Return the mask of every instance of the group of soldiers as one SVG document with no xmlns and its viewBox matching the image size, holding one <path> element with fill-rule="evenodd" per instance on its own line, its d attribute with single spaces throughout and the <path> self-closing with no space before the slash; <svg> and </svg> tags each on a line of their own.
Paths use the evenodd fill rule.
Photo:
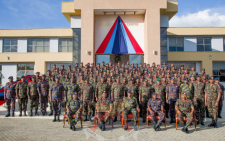
<svg viewBox="0 0 225 141">
<path fill-rule="evenodd" d="M 17 83 L 13 83 L 13 77 L 9 76 L 9 82 L 6 84 L 4 96 L 7 104 L 8 113 L 6 117 L 10 116 L 10 110 L 12 110 L 12 116 L 14 116 L 15 106 L 15 99 L 18 98 L 20 117 L 23 110 L 26 117 L 28 98 L 30 101 L 30 116 L 33 116 L 32 108 L 35 108 L 35 115 L 38 115 L 38 107 L 40 103 L 42 115 L 47 115 L 46 109 L 49 104 L 51 112 L 49 115 L 54 115 L 53 121 L 56 121 L 56 116 L 60 122 L 61 107 L 65 105 L 70 124 L 70 128 L 75 131 L 75 126 L 79 119 L 82 113 L 85 122 L 88 120 L 92 122 L 92 116 L 96 115 L 100 119 L 99 126 L 100 130 L 105 130 L 105 124 L 109 117 L 113 117 L 115 123 L 122 112 L 125 120 L 125 131 L 128 128 L 127 115 L 132 112 L 134 119 L 134 129 L 137 130 L 137 112 L 143 118 L 143 122 L 146 122 L 147 111 L 155 123 L 154 130 L 160 130 L 160 123 L 164 120 L 164 116 L 171 118 L 170 123 L 174 123 L 177 114 L 181 123 L 184 123 L 183 118 L 185 116 L 189 118 L 182 131 L 188 133 L 188 126 L 191 122 L 193 117 L 193 113 L 196 113 L 198 124 L 204 125 L 204 114 L 206 109 L 206 115 L 212 117 L 212 123 L 208 126 L 217 127 L 217 117 L 221 118 L 222 102 L 224 99 L 224 86 L 220 84 L 218 78 L 210 77 L 206 74 L 205 69 L 202 69 L 200 74 L 196 73 L 194 65 L 190 70 L 184 68 L 184 64 L 177 69 L 173 63 L 168 67 L 165 62 L 161 66 L 154 63 L 150 66 L 150 64 L 130 64 L 128 60 L 127 64 L 118 63 L 113 66 L 111 62 L 108 64 L 102 63 L 95 66 L 94 63 L 87 63 L 84 67 L 83 62 L 75 64 L 73 70 L 70 65 L 66 71 L 63 64 L 60 69 L 54 65 L 52 69 L 47 71 L 41 78 L 39 71 L 32 78 L 31 82 L 27 83 L 24 76 L 21 77 L 21 81 Z M 156 116 L 159 116 L 158 121 Z"/>
</svg>

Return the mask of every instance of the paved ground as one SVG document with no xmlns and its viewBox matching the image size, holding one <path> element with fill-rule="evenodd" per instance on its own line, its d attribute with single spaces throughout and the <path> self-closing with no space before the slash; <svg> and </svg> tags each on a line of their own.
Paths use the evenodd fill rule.
<svg viewBox="0 0 225 141">
<path fill-rule="evenodd" d="M 194 126 L 189 128 L 190 132 L 189 134 L 186 134 L 181 131 L 181 126 L 179 126 L 178 130 L 175 130 L 175 124 L 167 124 L 167 130 L 165 130 L 163 125 L 161 126 L 162 130 L 156 133 L 153 129 L 153 125 L 154 124 L 150 123 L 150 127 L 146 130 L 146 124 L 141 124 L 139 130 L 135 132 L 132 128 L 134 123 L 130 122 L 130 130 L 126 131 L 123 130 L 119 121 L 114 123 L 114 127 L 112 130 L 111 125 L 106 124 L 107 131 L 102 132 L 97 128 L 93 128 L 93 124 L 89 122 L 83 122 L 83 128 L 80 128 L 80 122 L 78 122 L 76 131 L 70 131 L 68 123 L 63 129 L 63 121 L 52 123 L 53 116 L 18 117 L 19 112 L 16 111 L 16 117 L 5 118 L 4 116 L 6 113 L 6 106 L 2 105 L 4 106 L 0 106 L 0 141 L 23 140 L 35 141 L 36 140 L 61 140 L 94 141 L 102 140 L 105 141 L 150 141 L 148 140 L 157 141 L 177 141 L 181 140 L 196 141 L 204 140 L 209 141 L 213 140 L 220 141 L 225 141 L 225 110 L 222 115 L 224 118 L 219 120 L 219 128 L 216 129 L 207 127 L 211 120 L 209 119 L 205 119 L 206 126 L 197 125 L 197 130 L 199 131 L 194 132 Z"/>
</svg>

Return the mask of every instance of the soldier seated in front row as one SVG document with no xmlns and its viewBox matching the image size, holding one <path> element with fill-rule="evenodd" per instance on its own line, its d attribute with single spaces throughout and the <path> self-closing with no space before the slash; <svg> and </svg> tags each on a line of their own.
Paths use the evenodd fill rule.
<svg viewBox="0 0 225 141">
<path fill-rule="evenodd" d="M 154 128 L 156 132 L 157 129 L 158 131 L 161 130 L 160 127 L 160 125 L 164 118 L 165 114 L 164 115 L 164 110 L 162 102 L 160 99 L 156 98 L 156 96 L 155 92 L 153 93 L 152 94 L 152 99 L 149 99 L 148 104 L 148 109 L 150 112 L 151 119 L 152 119 L 155 124 Z M 159 116 L 159 120 L 157 122 L 156 116 Z"/>
<path fill-rule="evenodd" d="M 182 131 L 188 133 L 189 131 L 188 132 L 188 127 L 191 123 L 193 119 L 193 116 L 194 108 L 193 104 L 191 100 L 187 99 L 187 97 L 186 93 L 183 93 L 181 97 L 183 99 L 178 99 L 176 103 L 175 108 L 178 114 L 178 116 L 180 123 L 183 123 L 184 124 L 184 128 L 183 126 Z M 184 119 L 182 118 L 187 117 L 188 119 L 185 126 L 184 122 Z M 189 112 L 189 108 L 191 108 L 191 112 Z"/>
<path fill-rule="evenodd" d="M 111 99 L 110 101 L 107 97 L 107 95 L 106 91 L 103 91 L 102 98 L 98 100 L 98 101 L 96 105 L 97 115 L 98 119 L 100 119 L 99 126 L 98 124 L 99 128 L 103 131 L 106 130 L 105 124 L 107 121 L 109 117 L 109 115 L 112 111 L 112 104 Z"/>
<path fill-rule="evenodd" d="M 76 92 L 72 94 L 72 97 L 73 99 L 67 102 L 66 108 L 67 110 L 67 116 L 69 120 L 70 124 L 70 129 L 74 131 L 75 130 L 75 126 L 80 118 L 81 111 L 82 107 L 82 102 L 79 98 L 78 100 L 78 96 L 77 92 Z M 75 118 L 73 119 L 72 117 L 75 113 Z"/>
<path fill-rule="evenodd" d="M 137 102 L 137 99 L 135 97 L 131 97 L 132 93 L 131 95 L 131 90 L 128 90 L 127 93 L 127 97 L 124 101 L 122 105 L 122 107 L 121 111 L 123 111 L 125 122 L 125 126 L 124 130 L 127 130 L 128 128 L 128 124 L 127 122 L 128 118 L 128 114 L 131 113 L 133 114 L 134 124 L 134 130 L 137 131 L 137 114 L 139 110 L 140 112 L 139 106 Z"/>
</svg>

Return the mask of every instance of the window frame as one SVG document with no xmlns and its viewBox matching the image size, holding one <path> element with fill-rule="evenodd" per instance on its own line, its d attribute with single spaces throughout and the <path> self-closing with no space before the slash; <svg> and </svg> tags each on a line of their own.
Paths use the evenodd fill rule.
<svg viewBox="0 0 225 141">
<path fill-rule="evenodd" d="M 73 43 L 73 38 L 63 38 L 59 38 L 58 43 L 58 52 L 63 52 L 65 51 L 60 51 L 60 47 L 65 47 L 65 46 L 61 45 L 60 44 L 60 40 L 65 39 L 66 39 L 66 46 L 66 51 L 64 52 L 73 52 Z M 67 40 L 70 39 L 72 41 L 72 45 L 70 46 L 68 44 L 69 41 Z M 71 47 L 72 49 L 71 51 L 69 51 L 69 47 Z"/>
<path fill-rule="evenodd" d="M 33 63 L 17 63 L 17 77 L 16 75 L 17 79 L 20 79 L 21 76 L 18 76 L 18 72 L 21 71 L 21 72 L 24 71 L 24 74 L 22 75 L 26 76 L 28 71 L 33 71 L 33 75 L 34 73 L 35 64 Z M 25 69 L 23 70 L 19 70 L 19 66 L 20 64 L 24 64 L 25 65 Z M 33 70 L 29 70 L 27 69 L 27 65 L 28 65 L 31 64 L 33 65 Z"/>
<path fill-rule="evenodd" d="M 225 77 L 225 74 L 220 74 L 221 69 L 222 70 L 225 70 L 225 68 L 223 69 L 224 68 L 219 68 L 218 66 L 221 66 L 220 63 L 225 63 L 225 60 L 224 62 L 222 61 L 213 61 L 212 64 L 213 62 L 212 67 L 213 65 L 212 72 L 213 76 L 215 77 L 219 77 L 219 78 L 221 77 Z M 218 69 L 213 69 L 215 68 L 217 67 L 213 67 L 215 66 L 214 65 L 218 67 L 216 68 Z M 216 75 L 214 72 L 215 70 L 217 73 Z M 225 82 L 225 81 L 221 81 L 220 79 L 221 82 Z M 214 64 L 215 63 L 217 64 Z"/>
<path fill-rule="evenodd" d="M 184 37 L 182 36 L 178 37 L 176 36 L 172 37 L 174 36 L 170 37 L 169 38 L 169 45 L 168 43 L 169 49 L 168 47 L 169 52 L 184 52 Z M 175 47 L 176 49 L 175 51 L 171 51 L 170 48 L 170 38 L 175 38 L 175 45 L 171 47 Z M 183 44 L 182 45 L 183 50 L 182 51 L 178 51 L 178 49 L 177 48 L 182 46 L 181 45 L 182 44 L 178 44 L 178 38 L 182 38 L 183 40 Z"/>
<path fill-rule="evenodd" d="M 16 53 L 11 51 L 12 50 L 12 46 L 16 46 L 16 52 L 18 52 L 18 38 L 3 38 L 3 42 L 2 46 L 3 44 L 2 53 Z M 6 39 L 10 40 L 10 45 L 4 45 L 5 41 L 5 39 Z M 4 50 L 5 46 L 9 46 L 10 50 L 9 48 L 10 51 L 9 52 L 5 52 Z M 16 41 L 16 45 L 11 45 L 11 40 L 13 39 L 17 40 Z"/>
<path fill-rule="evenodd" d="M 35 53 L 46 52 L 50 52 L 50 38 L 28 38 L 27 41 L 27 53 Z M 33 40 L 31 39 L 35 40 L 35 46 L 34 44 L 30 45 L 29 44 L 29 40 Z M 37 45 L 37 40 L 41 40 L 40 39 L 42 40 L 42 45 L 38 46 L 40 45 Z M 48 45 L 44 45 L 44 40 L 47 39 L 48 39 L 49 45 L 47 46 Z M 36 51 L 37 49 L 37 47 L 42 47 L 42 51 Z M 29 47 L 32 47 L 32 51 L 29 51 Z M 48 51 L 43 51 L 46 50 L 46 49 L 48 46 Z"/>
<path fill-rule="evenodd" d="M 212 38 L 211 36 L 206 36 L 202 37 L 200 36 L 195 39 L 197 39 L 196 43 L 197 41 L 196 46 L 197 53 L 198 52 L 206 52 L 204 51 L 209 52 L 207 51 L 206 50 L 205 48 L 207 48 L 204 46 L 209 45 L 211 46 L 211 50 L 209 51 L 212 51 Z M 211 43 L 211 44 L 205 44 L 205 39 L 208 38 L 209 39 L 210 37 Z M 202 45 L 204 48 L 204 50 L 202 51 L 198 51 L 198 45 Z M 203 43 L 202 44 L 198 44 L 198 38 L 203 38 Z"/>
</svg>

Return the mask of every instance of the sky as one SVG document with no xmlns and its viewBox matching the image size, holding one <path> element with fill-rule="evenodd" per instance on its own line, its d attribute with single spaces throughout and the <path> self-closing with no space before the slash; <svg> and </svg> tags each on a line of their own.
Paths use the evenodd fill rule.
<svg viewBox="0 0 225 141">
<path fill-rule="evenodd" d="M 61 0 L 0 0 L 0 13 L 1 17 L 0 22 L 0 29 L 13 29 L 46 28 L 70 28 L 70 24 L 61 12 Z M 169 22 L 169 27 L 225 27 L 225 0 L 179 0 L 178 7 L 178 12 Z M 74 1 L 72 0 L 64 0 L 67 1 Z"/>
</svg>

